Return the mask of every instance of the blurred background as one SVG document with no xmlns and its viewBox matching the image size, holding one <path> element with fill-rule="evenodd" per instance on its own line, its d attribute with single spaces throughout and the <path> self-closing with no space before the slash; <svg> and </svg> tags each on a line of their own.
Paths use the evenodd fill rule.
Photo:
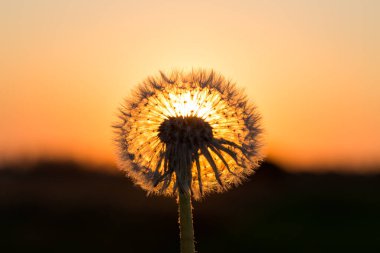
<svg viewBox="0 0 380 253">
<path fill-rule="evenodd" d="M 261 113 L 268 159 L 247 183 L 224 194 L 213 195 L 194 205 L 194 221 L 198 252 L 379 252 L 380 170 L 380 2 L 375 0 L 269 1 L 109 1 L 95 0 L 91 1 L 3 0 L 0 5 L 0 239 L 2 252 L 178 252 L 177 206 L 174 199 L 147 196 L 117 170 L 113 130 L 110 126 L 116 121 L 117 109 L 130 94 L 131 89 L 148 75 L 157 75 L 158 71 L 187 70 L 194 68 L 213 68 L 241 86 Z"/>
</svg>

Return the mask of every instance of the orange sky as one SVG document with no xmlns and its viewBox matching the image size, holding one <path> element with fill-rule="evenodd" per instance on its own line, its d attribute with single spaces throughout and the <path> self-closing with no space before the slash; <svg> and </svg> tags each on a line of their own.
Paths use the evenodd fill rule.
<svg viewBox="0 0 380 253">
<path fill-rule="evenodd" d="M 149 75 L 174 68 L 188 70 L 192 67 L 213 68 L 243 87 L 262 113 L 268 155 L 282 164 L 300 167 L 323 165 L 351 165 L 346 169 L 361 171 L 365 167 L 380 163 L 380 15 L 380 1 L 337 1 L 133 1 L 41 1 L 27 1 L 14 0 L 0 2 L 0 161 L 21 156 L 66 156 L 101 162 L 115 161 L 111 124 L 115 121 L 117 109 L 132 87 Z"/>
</svg>

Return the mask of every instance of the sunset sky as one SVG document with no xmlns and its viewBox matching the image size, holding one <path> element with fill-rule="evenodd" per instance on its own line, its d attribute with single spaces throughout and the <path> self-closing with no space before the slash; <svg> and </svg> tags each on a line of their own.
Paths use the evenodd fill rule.
<svg viewBox="0 0 380 253">
<path fill-rule="evenodd" d="M 173 69 L 212 68 L 237 83 L 257 106 L 262 115 L 268 156 L 283 165 L 314 169 L 322 165 L 326 168 L 343 167 L 347 170 L 361 172 L 375 168 L 380 161 L 380 1 L 373 0 L 269 1 L 103 1 L 98 0 L 32 1 L 9 0 L 0 2 L 0 161 L 30 157 L 59 156 L 105 163 L 114 162 L 116 158 L 111 125 L 116 121 L 117 109 L 133 87 L 149 75 L 157 75 L 159 70 L 168 71 Z"/>
</svg>

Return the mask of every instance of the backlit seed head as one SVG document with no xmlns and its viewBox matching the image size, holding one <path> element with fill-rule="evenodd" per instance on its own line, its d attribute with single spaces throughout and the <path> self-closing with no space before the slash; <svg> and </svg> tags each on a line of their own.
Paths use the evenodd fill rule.
<svg viewBox="0 0 380 253">
<path fill-rule="evenodd" d="M 220 192 L 240 183 L 249 175 L 253 173 L 261 159 L 260 146 L 259 140 L 261 132 L 258 122 L 260 118 L 255 109 L 241 92 L 237 90 L 233 84 L 214 72 L 200 70 L 188 73 L 180 72 L 174 72 L 169 76 L 162 73 L 160 76 L 147 78 L 137 89 L 131 98 L 126 100 L 119 114 L 120 121 L 115 126 L 120 160 L 119 165 L 135 183 L 151 193 L 174 195 L 178 191 L 192 194 L 196 200 L 206 194 L 215 191 Z"/>
</svg>

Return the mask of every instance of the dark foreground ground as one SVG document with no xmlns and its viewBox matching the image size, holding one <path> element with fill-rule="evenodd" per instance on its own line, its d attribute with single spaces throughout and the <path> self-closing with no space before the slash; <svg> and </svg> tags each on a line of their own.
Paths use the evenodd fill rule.
<svg viewBox="0 0 380 253">
<path fill-rule="evenodd" d="M 177 209 L 175 200 L 162 197 L 146 197 L 145 193 L 120 174 L 105 174 L 98 172 L 90 172 L 79 165 L 68 162 L 43 162 L 35 165 L 31 170 L 21 170 L 10 167 L 0 169 L 0 252 L 159 252 L 179 252 Z M 272 164 L 266 163 L 250 181 L 241 186 L 226 193 L 209 196 L 202 203 L 194 203 L 194 222 L 198 252 L 290 252 L 294 253 L 299 252 L 380 252 L 380 176 L 359 176 L 295 174 L 288 174 Z"/>
</svg>

